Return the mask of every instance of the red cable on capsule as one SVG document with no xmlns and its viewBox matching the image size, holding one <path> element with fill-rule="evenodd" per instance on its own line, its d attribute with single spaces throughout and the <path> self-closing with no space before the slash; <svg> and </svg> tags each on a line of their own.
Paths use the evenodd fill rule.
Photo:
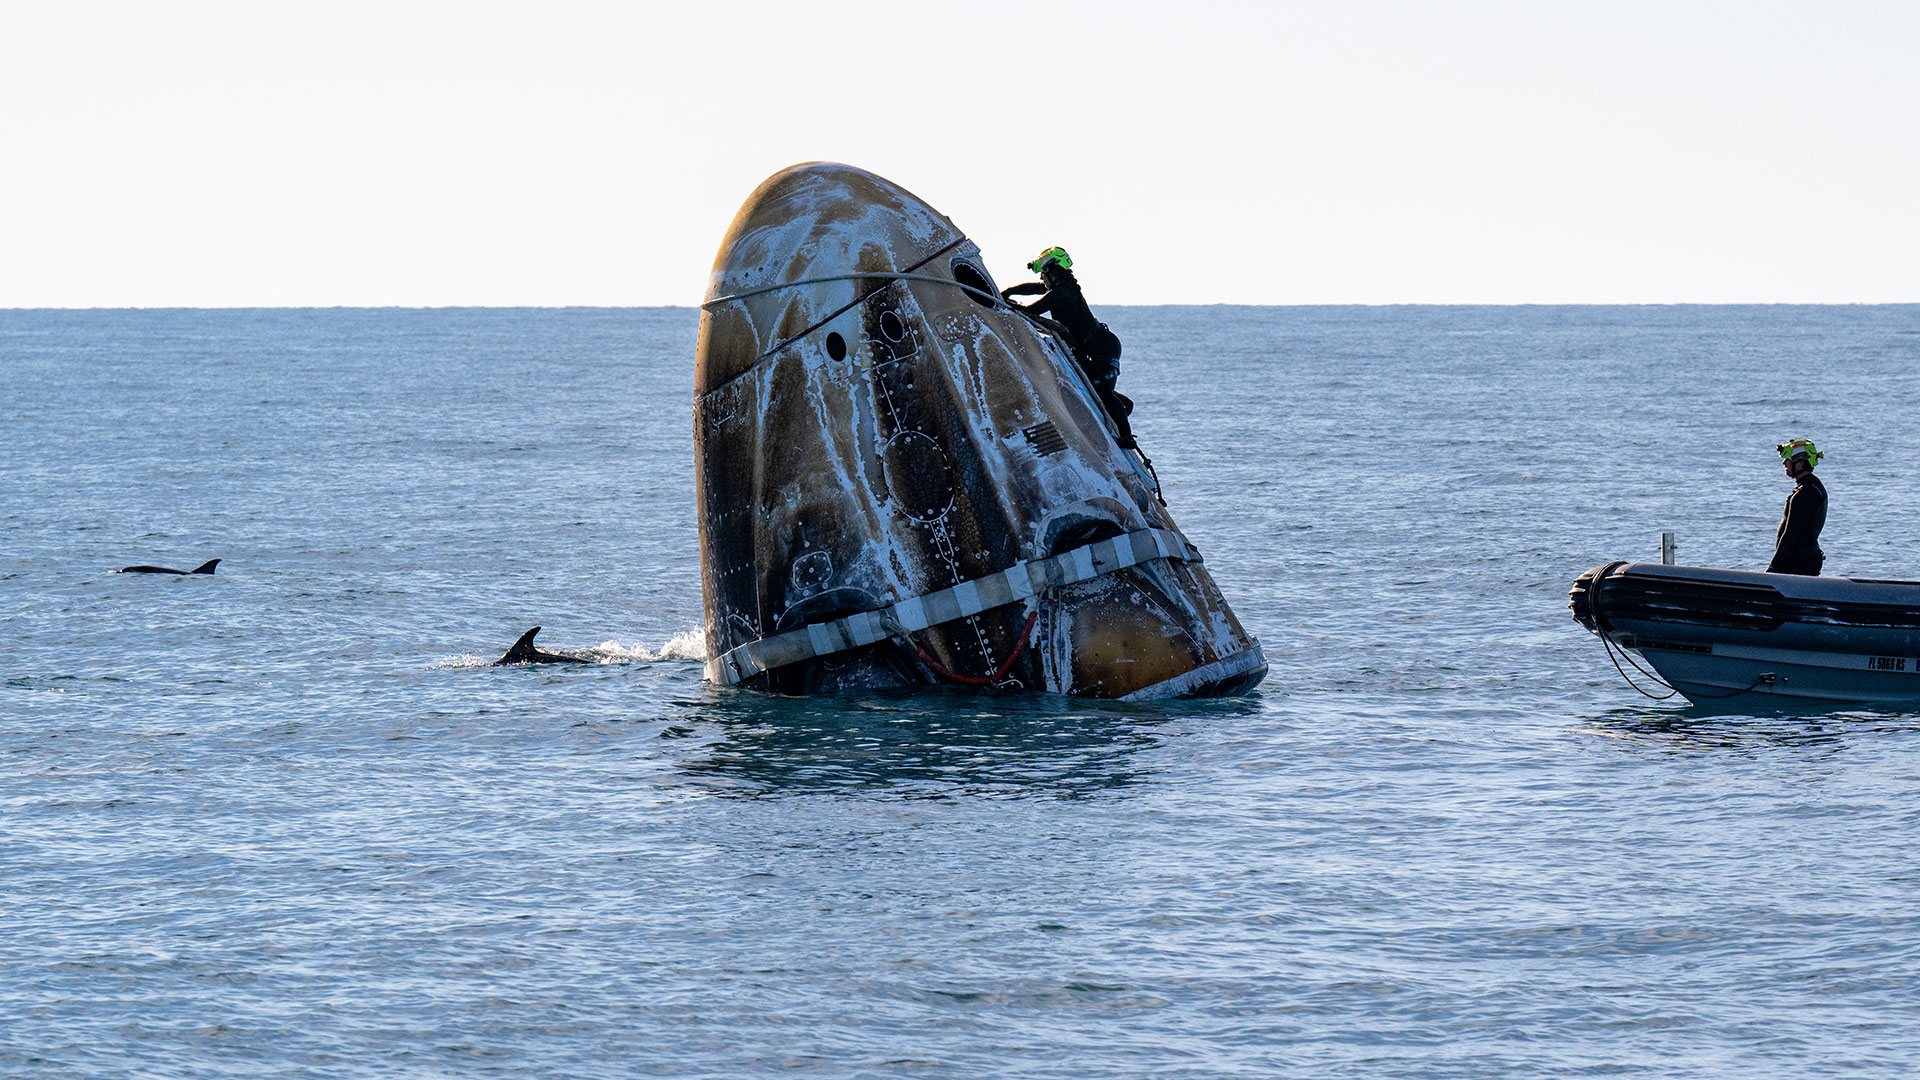
<svg viewBox="0 0 1920 1080">
<path fill-rule="evenodd" d="M 988 677 L 967 676 L 953 672 L 939 663 L 922 647 L 915 643 L 917 655 L 937 676 L 959 684 L 971 686 L 991 686 L 1001 682 L 1028 647 L 1029 638 L 1037 619 L 1037 609 L 1029 613 L 1021 630 L 1015 647 L 1007 659 Z"/>
</svg>

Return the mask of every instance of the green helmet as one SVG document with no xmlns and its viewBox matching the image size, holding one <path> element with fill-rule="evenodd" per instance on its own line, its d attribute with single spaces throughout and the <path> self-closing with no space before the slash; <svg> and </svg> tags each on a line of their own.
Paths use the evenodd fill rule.
<svg viewBox="0 0 1920 1080">
<path fill-rule="evenodd" d="M 1806 439 L 1792 439 L 1787 442 L 1777 445 L 1776 449 L 1783 462 L 1795 459 L 1803 459 L 1812 467 L 1816 467 L 1825 454 L 1817 450 L 1813 442 Z"/>
<path fill-rule="evenodd" d="M 1057 263 L 1062 269 L 1071 269 L 1073 264 L 1071 258 L 1063 247 L 1053 246 L 1045 250 L 1034 260 L 1027 264 L 1029 270 L 1038 273 L 1042 272 L 1051 264 Z"/>
</svg>

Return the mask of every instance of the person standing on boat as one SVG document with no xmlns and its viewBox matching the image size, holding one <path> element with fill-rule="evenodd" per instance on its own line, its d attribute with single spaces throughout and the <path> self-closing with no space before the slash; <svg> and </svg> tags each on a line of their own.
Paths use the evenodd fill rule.
<svg viewBox="0 0 1920 1080">
<path fill-rule="evenodd" d="M 1115 389 L 1122 347 L 1117 335 L 1093 316 L 1071 267 L 1074 262 L 1063 247 L 1053 246 L 1027 265 L 1029 269 L 1039 274 L 1041 281 L 1014 285 L 1002 291 L 1002 298 L 1024 311 L 1047 315 L 1065 331 L 1070 347 L 1118 431 L 1117 444 L 1124 449 L 1138 448 L 1128 421 L 1134 403 Z M 1012 297 L 1041 294 L 1041 298 L 1030 304 L 1018 304 Z"/>
<path fill-rule="evenodd" d="M 1819 577 L 1825 556 L 1817 541 L 1826 519 L 1828 498 L 1824 485 L 1814 474 L 1814 468 L 1824 455 L 1807 439 L 1793 439 L 1776 447 L 1787 475 L 1795 481 L 1795 487 L 1786 502 L 1776 536 L 1776 550 L 1766 572 Z"/>
</svg>

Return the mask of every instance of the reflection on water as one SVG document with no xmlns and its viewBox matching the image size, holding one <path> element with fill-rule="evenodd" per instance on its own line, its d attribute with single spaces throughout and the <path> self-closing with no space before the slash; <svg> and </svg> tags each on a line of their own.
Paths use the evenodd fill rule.
<svg viewBox="0 0 1920 1080">
<path fill-rule="evenodd" d="M 1081 797 L 1147 780 L 1153 771 L 1137 759 L 1191 722 L 1220 723 L 1259 711 L 1256 702 L 1240 699 L 1135 705 L 1030 694 L 991 696 L 962 690 L 853 698 L 786 698 L 728 689 L 690 710 L 683 719 L 720 725 L 725 733 L 702 754 L 680 765 L 686 773 L 742 785 L 746 794 L 876 788 L 902 798 L 1003 797 Z"/>
<path fill-rule="evenodd" d="M 1780 709 L 1766 710 L 1749 707 L 1739 712 L 1711 705 L 1670 708 L 1647 706 L 1618 708 L 1586 720 L 1604 734 L 1684 748 L 1711 749 L 1745 749 L 1768 745 L 1805 747 L 1829 744 L 1836 750 L 1848 748 L 1848 740 L 1870 734 L 1920 731 L 1920 714 L 1865 711 L 1809 711 L 1805 703 L 1784 703 Z"/>
</svg>

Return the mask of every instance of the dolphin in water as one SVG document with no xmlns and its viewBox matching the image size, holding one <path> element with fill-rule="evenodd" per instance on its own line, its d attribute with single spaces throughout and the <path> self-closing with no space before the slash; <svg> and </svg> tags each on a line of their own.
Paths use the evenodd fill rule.
<svg viewBox="0 0 1920 1080">
<path fill-rule="evenodd" d="M 488 666 L 504 666 L 551 663 L 592 663 L 593 661 L 573 655 L 547 652 L 535 647 L 534 638 L 541 631 L 541 626 L 535 626 L 524 633 L 502 657 Z"/>
<path fill-rule="evenodd" d="M 721 241 L 695 346 L 695 470 L 709 680 L 789 695 L 954 685 L 1136 700 L 1241 693 L 1260 681 L 1268 666 L 1161 500 L 1158 485 L 1106 409 L 1057 328 L 1001 298 L 975 245 L 953 222 L 898 185 L 852 166 L 815 162 L 777 172 L 749 196 Z"/>
<path fill-rule="evenodd" d="M 215 568 L 221 559 L 215 558 L 190 571 L 144 564 L 128 566 L 112 573 L 166 574 L 181 575 L 200 574 L 211 575 L 215 573 Z"/>
</svg>

